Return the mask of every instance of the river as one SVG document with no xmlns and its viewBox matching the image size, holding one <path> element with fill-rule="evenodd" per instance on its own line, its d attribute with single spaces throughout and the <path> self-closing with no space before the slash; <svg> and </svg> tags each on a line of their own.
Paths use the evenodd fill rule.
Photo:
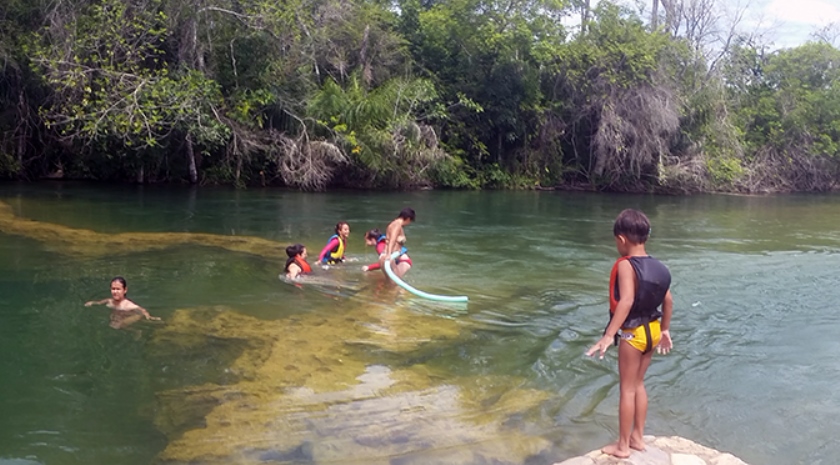
<svg viewBox="0 0 840 465">
<path fill-rule="evenodd" d="M 678 435 L 733 454 L 754 465 L 829 464 L 840 454 L 840 442 L 832 425 L 840 413 L 840 323 L 837 319 L 840 197 L 829 195 L 662 197 L 559 192 L 300 192 L 154 186 L 97 186 L 69 183 L 0 184 L 0 465 L 199 463 L 486 464 L 548 465 L 602 446 L 617 435 L 618 374 L 614 349 L 603 361 L 583 356 L 607 323 L 607 275 L 616 256 L 611 223 L 621 208 L 642 208 L 653 222 L 647 251 L 667 264 L 673 274 L 675 351 L 655 358 L 646 378 L 650 400 L 647 434 Z M 362 273 L 361 266 L 376 259 L 362 239 L 365 229 L 385 226 L 406 205 L 416 209 L 417 221 L 405 229 L 413 265 L 405 281 L 430 293 L 470 296 L 468 305 L 426 302 L 392 285 L 380 272 Z M 322 270 L 299 287 L 280 281 L 285 246 L 300 241 L 315 256 L 341 219 L 352 226 L 347 264 Z M 122 331 L 109 328 L 109 309 L 83 303 L 108 297 L 110 278 L 119 274 L 128 280 L 128 296 L 165 322 L 140 322 Z"/>
</svg>

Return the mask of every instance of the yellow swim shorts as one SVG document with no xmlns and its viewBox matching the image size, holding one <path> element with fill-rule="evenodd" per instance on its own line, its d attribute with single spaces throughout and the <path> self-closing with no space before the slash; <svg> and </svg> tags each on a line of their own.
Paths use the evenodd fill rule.
<svg viewBox="0 0 840 465">
<path fill-rule="evenodd" d="M 621 328 L 619 334 L 620 338 L 626 341 L 632 346 L 643 353 L 647 353 L 659 344 L 661 337 L 661 331 L 660 322 L 658 319 L 634 328 Z"/>
</svg>

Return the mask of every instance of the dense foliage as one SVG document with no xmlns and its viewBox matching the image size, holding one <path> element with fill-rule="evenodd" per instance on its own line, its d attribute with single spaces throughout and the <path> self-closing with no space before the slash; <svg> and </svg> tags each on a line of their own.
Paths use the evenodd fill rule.
<svg viewBox="0 0 840 465">
<path fill-rule="evenodd" d="M 263 0 L 5 0 L 0 19 L 0 177 L 32 180 L 47 177 L 155 182 L 229 183 L 241 186 L 274 184 L 313 190 L 339 186 L 365 188 L 522 188 L 557 187 L 628 191 L 723 191 L 754 192 L 832 190 L 840 172 L 840 54 L 830 27 L 815 34 L 815 40 L 796 48 L 771 51 L 752 37 L 724 25 L 714 0 L 655 0 L 648 20 L 603 1 L 593 10 L 587 0 L 290 0 L 282 2 Z M 570 17 L 579 18 L 580 26 L 564 27 Z"/>
</svg>

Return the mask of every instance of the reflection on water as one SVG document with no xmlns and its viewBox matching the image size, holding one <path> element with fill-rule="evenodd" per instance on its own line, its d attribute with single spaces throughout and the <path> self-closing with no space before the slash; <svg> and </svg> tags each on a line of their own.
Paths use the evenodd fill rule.
<svg viewBox="0 0 840 465">
<path fill-rule="evenodd" d="M 814 337 L 814 327 L 829 335 L 840 329 L 833 307 L 840 294 L 835 275 L 840 243 L 834 222 L 840 202 L 832 196 L 663 198 L 546 193 L 463 192 L 302 194 L 271 191 L 95 189 L 61 186 L 0 186 L 0 371 L 0 465 L 117 463 L 124 464 L 172 463 L 549 464 L 599 447 L 616 435 L 618 383 L 614 352 L 602 362 L 582 356 L 606 322 L 606 277 L 614 258 L 611 222 L 621 208 L 634 205 L 648 212 L 655 228 L 649 250 L 668 264 L 674 276 L 676 351 L 655 359 L 650 371 L 648 433 L 681 435 L 761 464 L 827 463 L 840 449 L 830 424 L 840 408 L 840 370 L 833 361 L 840 345 L 835 337 Z M 419 221 L 406 229 L 414 265 L 405 280 L 430 293 L 471 296 L 469 304 L 443 304 L 421 300 L 390 284 L 381 273 L 363 273 L 359 268 L 376 257 L 362 245 L 361 230 L 384 226 L 404 204 L 416 208 Z M 349 220 L 353 229 L 348 254 L 357 261 L 316 273 L 297 287 L 278 279 L 287 244 L 300 241 L 318 250 L 337 220 Z M 128 277 L 132 299 L 166 320 L 162 326 L 139 321 L 136 334 L 109 329 L 107 310 L 82 307 L 82 302 L 101 296 L 116 273 Z"/>
</svg>

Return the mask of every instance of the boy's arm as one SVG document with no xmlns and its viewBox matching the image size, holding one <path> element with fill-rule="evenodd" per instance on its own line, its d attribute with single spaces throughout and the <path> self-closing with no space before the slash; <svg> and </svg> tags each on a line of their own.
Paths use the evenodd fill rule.
<svg viewBox="0 0 840 465">
<path fill-rule="evenodd" d="M 662 314 L 661 327 L 662 331 L 669 331 L 670 325 L 673 309 L 673 301 L 672 296 L 670 290 L 668 290 L 664 298 L 662 305 Z"/>
<path fill-rule="evenodd" d="M 605 332 L 604 337 L 609 337 L 611 343 L 629 314 L 635 298 L 635 273 L 629 261 L 626 260 L 619 263 L 618 271 L 619 291 L 620 299 L 617 305 L 613 316 Z"/>
<path fill-rule="evenodd" d="M 673 309 L 673 299 L 669 289 L 668 290 L 663 301 L 662 306 L 661 334 L 662 334 L 659 345 L 657 347 L 657 352 L 663 354 L 667 354 L 673 347 L 672 339 L 669 331 Z"/>
<path fill-rule="evenodd" d="M 138 306 L 138 310 L 142 313 L 145 318 L 145 319 L 150 320 L 158 321 L 162 319 L 159 317 L 151 316 L 147 310 L 143 308 Z"/>
<path fill-rule="evenodd" d="M 615 336 L 629 314 L 633 304 L 635 296 L 635 273 L 629 261 L 624 260 L 619 263 L 618 268 L 619 293 L 620 298 L 614 313 L 601 339 L 587 351 L 586 355 L 590 356 L 599 351 L 602 359 L 609 346 L 613 344 Z"/>
<path fill-rule="evenodd" d="M 106 298 L 98 301 L 89 301 L 84 304 L 85 306 L 100 305 L 105 304 L 111 299 Z"/>
<path fill-rule="evenodd" d="M 134 304 L 134 306 L 131 310 L 141 313 L 147 320 L 160 320 L 160 318 L 151 316 L 147 310 L 140 306 L 136 304 Z"/>
<path fill-rule="evenodd" d="M 380 264 L 377 262 L 365 266 L 363 267 L 363 271 L 371 271 L 376 270 L 380 268 Z"/>
</svg>

